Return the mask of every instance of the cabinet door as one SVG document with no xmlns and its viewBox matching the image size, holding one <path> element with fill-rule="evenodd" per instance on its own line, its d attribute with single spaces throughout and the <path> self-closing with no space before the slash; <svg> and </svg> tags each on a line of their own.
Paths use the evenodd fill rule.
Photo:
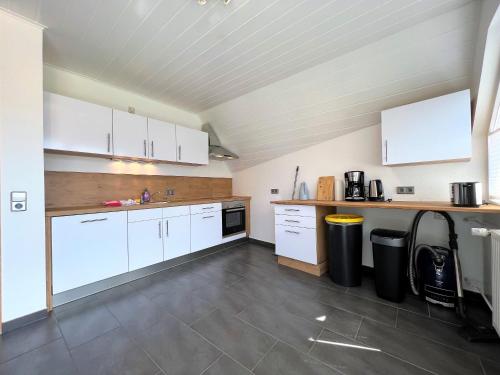
<svg viewBox="0 0 500 375">
<path fill-rule="evenodd" d="M 462 160 L 471 158 L 471 125 L 470 98 L 469 89 L 451 94 L 387 110 L 382 112 L 382 159 L 384 165 L 392 165 L 452 160 Z"/>
<path fill-rule="evenodd" d="M 129 271 L 131 271 L 157 263 L 163 261 L 163 252 L 162 219 L 158 220 L 151 220 L 134 222 L 128 224 L 128 239 L 129 261 Z"/>
<path fill-rule="evenodd" d="M 128 271 L 127 236 L 127 212 L 113 212 L 107 213 L 58 217 L 52 219 L 52 254 L 53 294 L 58 293 L 111 277 Z"/>
<path fill-rule="evenodd" d="M 222 216 L 220 211 L 216 212 L 213 212 L 202 214 L 191 215 L 191 252 L 193 252 L 211 247 L 220 244 L 222 240 Z"/>
<path fill-rule="evenodd" d="M 180 126 L 176 126 L 177 152 L 177 161 L 186 163 L 201 164 L 208 164 L 208 134 L 201 131 Z"/>
<path fill-rule="evenodd" d="M 164 260 L 168 260 L 174 258 L 190 253 L 190 215 L 186 216 L 172 217 L 164 219 Z"/>
<path fill-rule="evenodd" d="M 118 156 L 134 158 L 147 158 L 148 156 L 147 118 L 142 116 L 137 115 L 126 112 L 113 109 L 113 143 L 114 155 Z"/>
<path fill-rule="evenodd" d="M 148 128 L 149 150 L 149 157 L 152 159 L 166 161 L 176 161 L 176 142 L 175 125 L 157 120 L 148 118 Z"/>
<path fill-rule="evenodd" d="M 312 264 L 317 264 L 316 235 L 316 229 L 293 227 L 289 226 L 277 225 L 275 227 L 276 254 Z"/>
<path fill-rule="evenodd" d="M 99 154 L 112 155 L 112 110 L 102 106 L 71 98 L 47 92 L 44 92 L 44 148 L 49 149 Z"/>
</svg>

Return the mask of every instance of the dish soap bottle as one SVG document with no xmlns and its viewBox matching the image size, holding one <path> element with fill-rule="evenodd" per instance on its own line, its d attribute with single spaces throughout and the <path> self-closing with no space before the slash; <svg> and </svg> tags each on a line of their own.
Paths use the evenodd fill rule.
<svg viewBox="0 0 500 375">
<path fill-rule="evenodd" d="M 150 202 L 151 197 L 149 192 L 147 188 L 145 188 L 141 196 L 141 199 L 143 203 L 147 203 Z"/>
</svg>

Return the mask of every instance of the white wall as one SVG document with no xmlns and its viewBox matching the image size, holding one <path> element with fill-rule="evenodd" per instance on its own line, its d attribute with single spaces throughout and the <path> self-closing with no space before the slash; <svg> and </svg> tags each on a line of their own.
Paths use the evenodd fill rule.
<svg viewBox="0 0 500 375">
<path fill-rule="evenodd" d="M 42 28 L 0 10 L 0 50 L 4 52 L 0 60 L 0 173 L 1 275 L 2 322 L 8 321 L 41 310 L 45 309 L 45 243 L 43 154 L 42 37 Z M 28 210 L 24 212 L 10 212 L 10 191 L 26 191 L 28 195 Z"/>
<path fill-rule="evenodd" d="M 200 129 L 202 124 L 200 118 L 195 114 L 164 104 L 134 93 L 73 73 L 50 66 L 44 66 L 44 90 L 98 104 L 127 111 L 129 106 L 134 107 L 137 114 L 143 115 L 189 127 Z M 149 174 L 214 177 L 231 177 L 231 174 L 225 162 L 211 161 L 209 165 L 200 167 L 171 165 L 167 164 L 149 164 L 118 161 L 112 161 L 104 159 L 56 155 L 45 155 L 45 169 L 53 171 L 65 171 L 115 173 Z"/>
<path fill-rule="evenodd" d="M 386 197 L 400 200 L 445 201 L 449 200 L 449 183 L 454 181 L 475 180 L 484 182 L 486 178 L 486 141 L 484 137 L 477 136 L 473 137 L 473 156 L 471 162 L 450 163 L 394 167 L 382 167 L 381 162 L 381 154 L 380 125 L 375 125 L 272 160 L 233 174 L 233 187 L 235 194 L 251 195 L 251 237 L 274 243 L 274 215 L 270 200 L 290 199 L 292 190 L 295 167 L 300 166 L 298 182 L 306 181 L 313 199 L 315 197 L 317 177 L 332 175 L 343 181 L 343 173 L 348 170 L 365 170 L 365 180 L 379 179 L 383 181 Z M 370 209 L 361 210 L 346 209 L 342 211 L 359 213 L 367 218 L 364 227 L 364 245 L 363 264 L 372 266 L 371 247 L 368 236 L 371 229 L 375 227 L 402 229 L 408 229 L 415 213 L 407 211 Z M 482 241 L 470 236 L 470 225 L 462 221 L 463 215 L 453 215 L 456 221 L 465 276 L 469 279 L 468 288 L 472 284 L 480 286 L 482 282 L 483 267 L 481 257 Z M 447 231 L 442 220 L 437 221 L 430 215 L 421 224 L 421 237 L 431 244 L 445 245 L 447 241 Z M 398 196 L 395 192 L 395 188 L 401 185 L 415 187 L 415 196 Z M 270 188 L 279 188 L 280 195 L 270 195 Z"/>
</svg>

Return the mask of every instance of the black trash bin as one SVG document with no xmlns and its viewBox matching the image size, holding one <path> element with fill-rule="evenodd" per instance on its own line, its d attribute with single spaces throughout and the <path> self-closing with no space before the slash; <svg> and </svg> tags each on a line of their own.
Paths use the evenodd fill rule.
<svg viewBox="0 0 500 375">
<path fill-rule="evenodd" d="M 372 243 L 375 277 L 376 292 L 379 297 L 394 302 L 400 302 L 404 300 L 407 284 L 407 275 L 406 277 L 408 253 L 407 248 L 408 236 L 408 232 L 384 229 L 373 229 L 370 235 L 370 238 Z"/>
<path fill-rule="evenodd" d="M 328 225 L 328 262 L 330 279 L 337 284 L 348 287 L 361 285 L 362 255 L 362 225 L 364 218 L 358 215 L 336 214 L 326 216 L 325 220 Z"/>
</svg>

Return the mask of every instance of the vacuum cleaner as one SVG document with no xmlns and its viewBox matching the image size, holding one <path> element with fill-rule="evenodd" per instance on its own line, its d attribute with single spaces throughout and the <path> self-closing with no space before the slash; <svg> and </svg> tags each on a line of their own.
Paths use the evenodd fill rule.
<svg viewBox="0 0 500 375">
<path fill-rule="evenodd" d="M 430 211 L 424 210 L 417 213 L 412 225 L 409 244 L 409 257 L 408 274 L 412 292 L 429 302 L 451 308 L 455 308 L 457 314 L 464 323 L 459 333 L 468 340 L 473 342 L 486 341 L 498 341 L 499 337 L 493 328 L 479 324 L 467 316 L 463 288 L 461 267 L 458 252 L 458 244 L 454 221 L 448 213 L 443 211 Z M 434 212 L 440 214 L 448 223 L 449 249 L 425 244 L 416 245 L 417 230 L 421 219 L 428 212 Z"/>
</svg>

